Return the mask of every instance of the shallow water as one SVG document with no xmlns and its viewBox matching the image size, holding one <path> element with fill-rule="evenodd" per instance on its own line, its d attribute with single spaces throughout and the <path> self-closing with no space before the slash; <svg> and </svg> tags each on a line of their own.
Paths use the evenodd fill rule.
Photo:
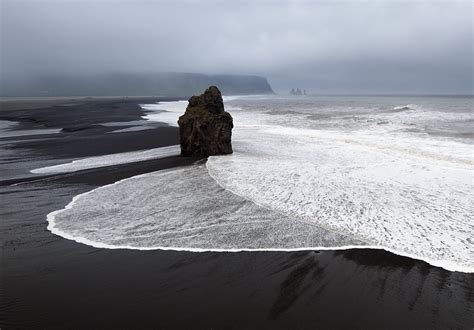
<svg viewBox="0 0 474 330">
<path fill-rule="evenodd" d="M 61 129 L 54 129 L 56 128 L 48 129 L 34 129 L 16 130 L 17 123 L 13 121 L 4 120 L 0 120 L 0 139 L 7 138 L 19 137 L 30 136 L 40 135 L 55 134 L 60 133 Z"/>
<path fill-rule="evenodd" d="M 132 328 L 139 324 L 146 327 L 185 328 L 205 327 L 272 328 L 304 328 L 312 324 L 325 328 L 471 328 L 473 324 L 474 299 L 473 274 L 450 272 L 413 259 L 401 257 L 379 250 L 272 252 L 267 251 L 234 253 L 151 251 L 96 248 L 60 237 L 47 230 L 46 214 L 65 206 L 74 195 L 85 193 L 98 186 L 72 182 L 81 181 L 80 174 L 73 173 L 71 177 L 0 188 L 3 206 L 0 210 L 3 221 L 0 226 L 2 237 L 2 280 L 0 306 L 0 323 L 3 327 L 84 328 L 91 327 L 107 327 Z M 96 169 L 94 181 L 107 176 L 108 169 Z M 136 165 L 128 165 L 130 171 Z"/>
<path fill-rule="evenodd" d="M 366 249 L 285 252 L 265 251 L 230 253 L 116 249 L 97 248 L 55 235 L 48 230 L 47 214 L 64 208 L 75 195 L 86 194 L 81 203 L 92 203 L 87 197 L 97 197 L 89 217 L 77 218 L 77 224 L 62 222 L 77 234 L 107 234 L 96 220 L 98 216 L 116 205 L 121 216 L 102 219 L 109 232 L 108 243 L 119 245 L 131 239 L 120 240 L 119 235 L 134 237 L 134 243 L 156 244 L 146 228 L 168 229 L 170 235 L 156 238 L 174 247 L 180 241 L 196 242 L 196 237 L 209 248 L 210 231 L 196 229 L 199 221 L 216 222 L 210 228 L 223 235 L 215 244 L 240 243 L 255 247 L 276 243 L 262 230 L 270 224 L 287 246 L 314 237 L 313 244 L 332 243 L 350 238 L 328 230 L 328 235 L 316 224 L 302 221 L 265 208 L 225 190 L 209 176 L 207 168 L 201 164 L 189 166 L 194 160 L 175 157 L 137 162 L 135 157 L 125 157 L 126 164 L 97 168 L 97 162 L 90 162 L 91 167 L 85 170 L 50 176 L 0 187 L 1 282 L 0 287 L 0 327 L 5 328 L 31 327 L 50 328 L 136 328 L 137 324 L 152 328 L 286 328 L 306 328 L 314 323 L 323 328 L 472 328 L 474 311 L 473 274 L 447 271 L 415 259 L 398 256 L 382 250 Z M 160 128 L 155 130 L 111 134 L 101 131 L 54 134 L 41 149 L 34 143 L 22 148 L 24 142 L 9 140 L 2 145 L 1 156 L 2 176 L 7 168 L 15 168 L 24 175 L 31 169 L 70 162 L 74 159 L 140 150 L 178 143 L 177 130 Z M 95 189 L 126 178 L 114 201 L 109 189 L 120 188 L 120 184 Z M 248 226 L 242 227 L 240 215 L 250 215 Z M 55 144 L 67 140 L 67 154 Z M 227 104 L 236 119 L 238 105 Z M 300 227 L 306 227 L 306 236 L 295 236 Z M 50 108 L 51 118 L 56 121 L 57 108 Z M 221 209 L 220 217 L 210 217 L 206 210 L 211 210 L 214 215 Z M 137 141 L 153 141 L 146 144 L 123 145 Z M 141 220 L 133 217 L 137 212 L 148 217 Z M 106 111 L 103 122 L 114 121 Z M 185 175 L 176 166 L 188 166 Z M 160 214 L 147 214 L 153 206 Z M 170 225 L 168 215 L 178 220 Z M 132 216 L 125 226 L 125 215 Z M 114 203 L 101 204 L 103 198 Z M 180 216 L 189 221 L 179 222 Z M 131 176 L 148 173 L 138 178 Z M 261 217 L 272 221 L 262 222 Z"/>
<path fill-rule="evenodd" d="M 110 154 L 99 156 L 89 157 L 76 160 L 66 163 L 50 166 L 32 169 L 31 172 L 37 174 L 49 174 L 66 173 L 101 167 L 123 164 L 154 159 L 159 159 L 167 157 L 176 156 L 180 154 L 180 149 L 178 145 L 156 148 L 145 150 Z"/>
<path fill-rule="evenodd" d="M 465 133 L 473 130 L 472 98 L 450 97 L 316 97 L 293 98 L 270 96 L 225 98 L 226 107 L 234 116 L 233 155 L 222 157 L 210 157 L 206 165 L 208 172 L 196 168 L 164 175 L 150 174 L 144 181 L 164 188 L 165 192 L 155 195 L 153 203 L 141 204 L 149 186 L 140 183 L 143 177 L 129 179 L 117 186 L 110 186 L 80 197 L 63 212 L 50 216 L 50 228 L 66 237 L 98 246 L 142 248 L 209 249 L 216 250 L 338 248 L 355 245 L 381 248 L 423 260 L 446 269 L 470 272 L 474 271 L 472 234 L 474 230 L 472 219 L 474 211 L 472 139 Z M 208 206 L 192 225 L 200 230 L 170 231 L 162 222 L 173 212 L 185 219 L 193 218 L 196 210 L 173 204 L 180 200 L 200 204 L 205 191 L 189 195 L 188 190 L 210 186 L 198 181 L 209 182 L 210 176 L 224 189 L 213 193 L 212 198 L 224 205 L 234 205 L 236 197 L 254 204 L 252 212 L 220 214 L 220 210 Z M 153 228 L 157 238 L 153 242 L 137 228 L 129 228 L 126 235 L 117 235 L 118 241 L 110 242 L 111 230 L 102 220 L 111 208 L 118 209 L 113 220 L 124 225 L 139 218 L 143 226 Z M 180 101 L 142 106 L 157 113 L 147 114 L 146 119 L 174 123 L 187 104 Z M 252 213 L 264 212 L 275 213 L 293 223 L 290 235 L 284 222 L 268 221 L 272 224 L 259 227 L 258 235 L 249 234 L 255 229 L 247 221 Z M 86 217 L 97 228 L 93 233 L 70 227 L 78 217 Z M 128 210 L 124 210 L 112 199 L 119 194 L 137 197 L 127 202 Z M 107 212 L 83 213 L 98 199 L 107 207 Z M 222 233 L 211 223 L 233 222 L 225 233 L 234 239 L 222 239 Z M 328 240 L 315 239 L 321 232 L 334 232 L 336 238 Z M 196 179 L 195 188 L 187 186 Z M 134 214 L 133 207 L 141 210 Z"/>
</svg>

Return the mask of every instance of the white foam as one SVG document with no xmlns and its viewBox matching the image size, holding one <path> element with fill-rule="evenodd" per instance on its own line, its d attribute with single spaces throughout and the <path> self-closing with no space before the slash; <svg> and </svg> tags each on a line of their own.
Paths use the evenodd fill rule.
<svg viewBox="0 0 474 330">
<path fill-rule="evenodd" d="M 354 248 L 377 248 L 420 259 L 419 255 L 412 254 L 351 236 L 336 232 L 302 217 L 287 216 L 259 206 L 218 186 L 207 174 L 203 165 L 162 171 L 131 177 L 77 196 L 63 209 L 48 214 L 48 229 L 58 235 L 82 243 L 101 248 L 151 250 L 157 249 L 200 252 L 209 251 L 223 252 L 258 251 L 336 250 Z M 472 265 L 464 265 L 448 260 L 421 258 L 431 264 L 454 271 L 473 272 Z"/>
<path fill-rule="evenodd" d="M 472 155 L 452 154 L 444 155 L 434 147 L 432 151 L 424 145 L 420 150 L 416 149 L 416 142 L 409 148 L 397 139 L 375 137 L 371 140 L 366 136 L 338 132 L 295 129 L 280 127 L 256 129 L 252 128 L 236 130 L 234 136 L 234 155 L 222 157 L 210 157 L 206 165 L 212 177 L 227 190 L 263 206 L 287 215 L 305 219 L 318 225 L 369 242 L 376 246 L 404 255 L 408 255 L 451 270 L 474 271 L 472 237 L 474 230 L 472 222 L 474 197 Z M 254 144 L 247 141 L 259 141 Z"/>
<path fill-rule="evenodd" d="M 172 101 L 170 102 L 160 102 L 156 104 L 145 104 L 139 105 L 145 110 L 151 111 L 143 117 L 143 119 L 152 121 L 165 123 L 171 126 L 178 126 L 177 122 L 179 117 L 184 114 L 188 103 L 188 101 Z"/>
<path fill-rule="evenodd" d="M 146 130 L 153 129 L 156 127 L 143 125 L 141 126 L 133 126 L 121 129 L 116 130 L 109 132 L 107 132 L 111 134 L 116 133 L 123 133 L 128 132 L 141 131 Z"/>
<path fill-rule="evenodd" d="M 77 196 L 63 209 L 48 214 L 48 229 L 61 236 L 95 246 L 111 248 L 158 249 L 163 248 L 202 251 L 212 250 L 231 251 L 246 249 L 265 249 L 277 246 L 287 249 L 298 249 L 303 243 L 312 246 L 332 246 L 338 242 L 348 245 L 362 244 L 360 240 L 339 234 L 303 221 L 299 221 L 260 207 L 221 188 L 208 174 L 204 164 L 188 167 L 145 174 L 122 180 Z"/>
<path fill-rule="evenodd" d="M 142 117 L 143 119 L 151 121 L 165 123 L 171 126 L 177 127 L 179 125 L 177 123 L 180 116 L 184 114 L 189 101 L 181 100 L 180 101 L 160 102 L 153 104 L 141 104 L 142 109 L 146 110 L 151 112 Z M 228 102 L 240 99 L 246 96 L 223 96 L 226 111 L 237 111 L 242 110 L 242 108 L 228 103 Z"/>
<path fill-rule="evenodd" d="M 0 131 L 9 130 L 18 125 L 18 123 L 13 121 L 5 120 L 0 120 Z"/>
<path fill-rule="evenodd" d="M 331 118 L 324 123 L 308 120 L 305 113 L 269 115 L 257 109 L 250 111 L 234 111 L 233 155 L 208 158 L 206 169 L 200 166 L 184 169 L 153 173 L 128 179 L 75 197 L 67 207 L 48 215 L 49 229 L 61 236 L 98 247 L 144 249 L 168 249 L 192 251 L 278 251 L 340 249 L 360 247 L 377 248 L 418 259 L 452 271 L 474 272 L 473 231 L 474 199 L 472 146 L 458 141 L 440 138 L 417 136 L 400 131 L 406 113 L 373 114 L 365 121 L 358 116 L 347 126 L 338 127 L 346 118 Z M 184 112 L 185 104 L 172 103 L 173 112 Z M 419 110 L 424 119 L 434 115 Z M 387 121 L 386 125 L 376 124 L 382 119 Z M 153 120 L 162 121 L 158 112 Z M 331 127 L 326 124 L 332 120 L 336 123 Z"/>
<path fill-rule="evenodd" d="M 73 172 L 82 170 L 129 163 L 153 159 L 157 159 L 179 155 L 180 153 L 180 148 L 178 144 L 173 146 L 163 147 L 146 150 L 120 153 L 78 159 L 68 163 L 45 167 L 35 169 L 31 170 L 31 173 L 40 174 L 52 174 Z"/>
<path fill-rule="evenodd" d="M 404 110 L 412 110 L 416 109 L 416 105 L 412 104 L 407 104 L 409 105 L 397 106 L 396 106 L 392 109 L 395 110 L 399 110 L 397 111 Z"/>
<path fill-rule="evenodd" d="M 223 99 L 224 103 L 225 103 L 238 100 L 262 100 L 273 99 L 277 96 L 276 95 L 270 94 L 248 94 L 244 95 L 222 95 Z"/>
<path fill-rule="evenodd" d="M 115 127 L 120 126 L 118 127 L 125 126 L 138 126 L 143 125 L 148 123 L 144 120 L 134 120 L 136 121 L 118 122 L 112 122 L 102 123 L 99 125 L 103 126 L 108 127 Z"/>
</svg>

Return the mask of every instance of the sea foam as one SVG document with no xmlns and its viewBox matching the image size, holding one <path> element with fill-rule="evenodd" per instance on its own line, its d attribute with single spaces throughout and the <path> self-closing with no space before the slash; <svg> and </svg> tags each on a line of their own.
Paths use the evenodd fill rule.
<svg viewBox="0 0 474 330">
<path fill-rule="evenodd" d="M 48 229 L 60 236 L 97 247 L 114 248 L 126 248 L 146 250 L 155 249 L 166 249 L 200 251 L 226 251 L 284 249 L 299 249 L 303 246 L 311 247 L 343 245 L 350 246 L 364 244 L 360 240 L 320 227 L 312 223 L 297 220 L 258 206 L 254 203 L 223 189 L 209 176 L 203 164 L 190 167 L 154 172 L 122 180 L 77 196 L 63 209 L 48 214 Z"/>
<path fill-rule="evenodd" d="M 187 101 L 174 101 L 170 102 L 161 102 L 154 104 L 142 104 L 141 108 L 149 112 L 142 118 L 146 120 L 165 123 L 171 126 L 178 126 L 177 122 L 179 117 L 184 113 L 188 103 Z"/>
<path fill-rule="evenodd" d="M 158 159 L 172 156 L 176 156 L 180 154 L 180 149 L 179 145 L 172 145 L 174 146 L 162 147 L 145 150 L 129 152 L 111 154 L 84 158 L 72 161 L 72 162 L 39 168 L 31 170 L 31 173 L 40 174 L 51 174 L 66 173 L 95 168 L 129 163 L 154 159 Z"/>
<path fill-rule="evenodd" d="M 453 140 L 413 135 L 400 130 L 409 117 L 401 117 L 400 113 L 372 114 L 374 124 L 364 116 L 351 118 L 328 118 L 349 129 L 325 128 L 314 129 L 310 126 L 321 121 L 305 121 L 306 115 L 268 114 L 261 111 L 234 111 L 233 155 L 208 158 L 207 165 L 148 174 L 124 180 L 75 197 L 67 207 L 48 215 L 49 229 L 61 236 L 98 247 L 144 249 L 168 249 L 196 251 L 300 250 L 365 247 L 385 249 L 394 253 L 426 261 L 430 264 L 454 271 L 474 272 L 472 225 L 474 192 L 472 179 L 473 159 L 471 145 Z M 183 102 L 168 103 L 177 121 L 178 109 L 184 111 Z M 150 119 L 163 122 L 158 111 Z M 379 120 L 387 121 L 387 125 L 376 125 Z"/>
<path fill-rule="evenodd" d="M 338 132 L 319 132 L 311 130 L 276 128 L 252 129 L 241 130 L 236 133 L 258 143 L 239 142 L 238 138 L 234 145 L 235 155 L 223 157 L 211 157 L 207 163 L 208 172 L 222 187 L 259 205 L 361 240 L 402 255 L 408 255 L 451 270 L 474 271 L 472 241 L 474 209 L 471 202 L 474 198 L 472 179 L 472 165 L 468 155 L 441 155 L 434 150 L 410 148 L 402 143 L 396 148 L 390 148 L 385 140 L 371 141 L 355 134 L 346 135 Z"/>
<path fill-rule="evenodd" d="M 284 214 L 272 210 L 251 201 L 219 186 L 208 174 L 204 165 L 187 167 L 150 173 L 129 178 L 91 191 L 77 196 L 63 209 L 48 214 L 48 229 L 58 235 L 82 243 L 101 248 L 151 250 L 157 249 L 201 252 L 206 251 L 227 252 L 250 251 L 277 251 L 324 250 L 358 248 L 376 248 L 427 261 L 431 264 L 453 271 L 473 272 L 474 268 L 471 262 L 462 258 L 453 259 L 438 249 L 430 250 L 421 255 L 419 250 L 406 248 L 412 241 L 407 239 L 403 245 L 393 247 L 378 238 L 364 239 L 343 230 L 337 230 L 329 223 L 319 222 L 303 216 Z"/>
</svg>

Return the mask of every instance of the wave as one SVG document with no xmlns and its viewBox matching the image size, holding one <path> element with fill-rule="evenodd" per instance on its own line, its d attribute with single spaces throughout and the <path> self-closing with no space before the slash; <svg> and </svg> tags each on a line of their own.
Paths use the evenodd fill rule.
<svg viewBox="0 0 474 330">
<path fill-rule="evenodd" d="M 48 214 L 48 229 L 61 236 L 95 246 L 114 248 L 155 249 L 168 248 L 173 249 L 218 250 L 265 249 L 274 247 L 276 240 L 281 244 L 281 248 L 298 249 L 302 241 L 313 246 L 332 246 L 341 243 L 348 245 L 363 244 L 359 240 L 333 232 L 313 224 L 295 220 L 276 212 L 259 207 L 253 203 L 221 188 L 208 174 L 205 165 L 196 165 L 189 167 L 155 172 L 128 178 L 74 197 L 72 201 L 63 209 Z"/>
<path fill-rule="evenodd" d="M 91 157 L 75 160 L 71 162 L 62 164 L 34 169 L 29 172 L 39 174 L 52 174 L 76 172 L 82 170 L 102 167 L 123 164 L 154 159 L 158 159 L 172 156 L 176 156 L 180 154 L 180 149 L 179 145 L 174 145 L 172 146 L 156 148 L 145 150 L 111 154 Z"/>
<path fill-rule="evenodd" d="M 239 100 L 261 100 L 274 99 L 276 95 L 270 94 L 249 94 L 245 95 L 222 95 L 224 103 Z"/>
<path fill-rule="evenodd" d="M 169 102 L 160 102 L 156 104 L 140 104 L 141 108 L 150 112 L 144 116 L 143 115 L 143 119 L 146 120 L 164 123 L 168 124 L 168 125 L 177 127 L 178 126 L 177 122 L 179 117 L 184 113 L 188 103 L 188 101 L 173 101 Z"/>
<path fill-rule="evenodd" d="M 157 172 L 135 177 L 76 196 L 66 208 L 48 215 L 49 229 L 59 235 L 98 247 L 144 249 L 168 249 L 192 251 L 284 251 L 322 249 L 342 249 L 358 247 L 380 248 L 397 254 L 423 260 L 433 265 L 455 271 L 474 272 L 473 256 L 472 223 L 474 192 L 472 180 L 473 163 L 469 145 L 440 139 L 426 139 L 390 132 L 385 127 L 393 124 L 375 125 L 379 130 L 345 131 L 333 129 L 314 129 L 290 126 L 304 123 L 299 117 L 240 111 L 233 114 L 236 126 L 233 133 L 234 155 L 210 157 L 205 166 Z M 181 106 L 175 103 L 173 113 Z M 155 120 L 161 121 L 157 112 Z"/>
<path fill-rule="evenodd" d="M 396 106 L 392 109 L 395 111 L 399 111 L 412 110 L 416 110 L 417 108 L 417 106 L 412 104 L 407 104 L 409 105 Z"/>
<path fill-rule="evenodd" d="M 258 205 L 221 187 L 208 175 L 204 165 L 189 167 L 145 174 L 122 180 L 77 196 L 63 209 L 47 214 L 48 230 L 62 237 L 99 248 L 150 250 L 158 249 L 200 252 L 207 251 L 225 252 L 252 251 L 334 250 L 356 248 L 374 248 L 383 249 L 401 255 L 423 260 L 433 265 L 454 271 L 474 272 L 473 264 L 466 264 L 428 255 L 420 255 L 401 248 L 394 248 L 331 229 L 300 217 L 287 215 Z"/>
<path fill-rule="evenodd" d="M 438 145 L 420 144 L 420 149 L 409 145 L 416 141 L 408 139 L 405 146 L 400 139 L 369 136 L 365 137 L 355 134 L 276 127 L 272 129 L 248 129 L 241 133 L 237 131 L 237 138 L 245 137 L 246 141 L 258 141 L 258 143 L 241 142 L 236 144 L 234 156 L 212 157 L 206 162 L 210 175 L 224 188 L 261 206 L 292 216 L 303 218 L 320 226 L 364 240 L 399 254 L 413 256 L 435 265 L 450 263 L 462 269 L 472 269 L 472 243 L 471 234 L 474 229 L 471 220 L 474 209 L 470 202 L 474 198 L 472 179 L 472 158 L 463 156 L 462 147 L 469 147 L 462 144 L 454 146 L 446 145 L 445 152 L 457 151 L 453 154 L 444 154 Z"/>
<path fill-rule="evenodd" d="M 184 114 L 188 103 L 188 101 L 184 101 L 180 101 L 160 102 L 156 104 L 140 104 L 141 108 L 149 112 L 143 118 L 144 120 L 163 123 L 176 127 L 179 125 L 177 123 L 180 116 Z M 226 111 L 239 111 L 243 109 L 237 106 L 226 104 L 225 107 Z M 239 98 L 237 97 L 224 97 L 225 102 L 231 101 Z"/>
</svg>

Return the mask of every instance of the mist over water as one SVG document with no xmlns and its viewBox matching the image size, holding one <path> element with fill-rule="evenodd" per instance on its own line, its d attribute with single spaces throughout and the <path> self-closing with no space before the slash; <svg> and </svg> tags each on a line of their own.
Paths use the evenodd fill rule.
<svg viewBox="0 0 474 330">
<path fill-rule="evenodd" d="M 0 328 L 36 327 L 103 328 L 196 328 L 305 328 L 315 324 L 319 328 L 474 328 L 474 2 L 470 0 L 278 0 L 0 0 L 0 222 Z M 184 113 L 190 96 L 200 94 L 210 86 L 217 86 L 233 119 L 232 142 L 234 154 L 203 158 L 180 156 L 178 117 Z"/>
<path fill-rule="evenodd" d="M 284 1 L 272 2 L 263 0 L 245 1 L 159 1 L 129 0 L 115 1 L 3 0 L 1 9 L 2 69 L 2 83 L 7 86 L 14 81 L 24 88 L 22 96 L 33 89 L 30 85 L 37 77 L 46 86 L 57 73 L 81 80 L 82 76 L 89 76 L 88 80 L 69 86 L 62 79 L 59 84 L 66 96 L 86 88 L 83 95 L 126 83 L 120 90 L 136 95 L 151 92 L 143 84 L 148 74 L 156 72 L 185 72 L 215 74 L 247 74 L 267 77 L 276 92 L 286 92 L 297 87 L 316 93 L 346 93 L 473 94 L 473 44 L 472 1 Z M 168 84 L 157 84 L 151 95 L 164 95 L 173 83 L 170 79 Z M 112 74 L 107 85 L 99 84 L 101 74 Z M 128 73 L 143 74 L 139 80 L 125 77 Z M 187 95 L 185 90 L 175 90 L 173 95 Z M 119 95 L 116 88 L 111 95 Z M 43 88 L 38 91 L 49 92 Z"/>
<path fill-rule="evenodd" d="M 171 248 L 175 249 L 229 251 L 255 249 L 281 250 L 365 246 L 383 248 L 399 254 L 413 257 L 450 270 L 473 272 L 472 259 L 473 174 L 472 135 L 474 119 L 472 98 L 452 97 L 283 97 L 253 96 L 225 98 L 226 108 L 234 116 L 233 155 L 210 157 L 206 164 L 136 177 L 79 196 L 64 209 L 49 215 L 50 230 L 63 236 L 89 244 L 108 248 L 125 247 L 137 249 Z M 185 101 L 142 106 L 157 112 L 146 115 L 147 119 L 174 123 L 184 110 Z M 79 218 L 89 222 L 90 226 L 76 226 Z M 118 202 L 127 195 L 127 203 Z M 102 209 L 95 209 L 99 200 Z"/>
</svg>

